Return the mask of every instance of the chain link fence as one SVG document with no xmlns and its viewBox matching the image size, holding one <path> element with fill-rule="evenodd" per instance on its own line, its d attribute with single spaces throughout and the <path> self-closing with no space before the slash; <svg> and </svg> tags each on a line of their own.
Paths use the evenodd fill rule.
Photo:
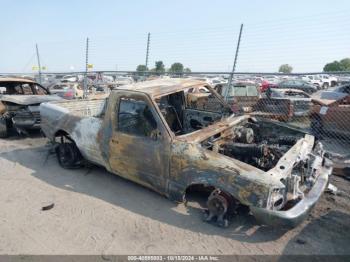
<svg viewBox="0 0 350 262">
<path fill-rule="evenodd" d="M 79 34 L 66 38 L 47 39 L 38 37 L 35 42 L 19 41 L 11 48 L 0 50 L 3 63 L 0 66 L 0 75 L 11 75 L 34 78 L 53 92 L 65 94 L 64 87 L 74 91 L 67 94 L 72 98 L 80 98 L 84 96 L 83 80 L 86 75 L 88 79 L 87 85 L 89 93 L 105 93 L 118 86 L 161 77 L 189 77 L 199 79 L 209 84 L 227 100 L 236 114 L 248 114 L 273 120 L 308 132 L 323 140 L 330 149 L 336 152 L 349 154 L 350 126 L 349 90 L 350 72 L 305 72 L 325 69 L 325 66 L 335 60 L 341 61 L 348 56 L 350 35 L 345 33 L 350 27 L 347 9 L 336 13 L 323 13 L 302 17 L 297 16 L 280 20 L 274 18 L 256 23 L 245 23 L 238 55 L 237 68 L 233 76 L 233 88 L 228 88 L 239 30 L 239 25 L 228 25 L 209 28 L 183 28 L 179 30 L 170 28 L 164 32 L 151 31 L 150 33 L 141 31 L 112 30 L 104 35 L 97 31 L 89 35 L 89 48 L 86 48 L 86 38 Z M 280 74 L 273 72 L 286 63 L 301 74 Z M 181 62 L 185 73 L 168 75 L 174 65 Z M 134 72 L 140 66 L 144 67 L 145 72 Z M 43 73 L 38 77 L 39 63 Z M 204 87 L 193 92 L 206 92 Z M 18 72 L 14 75 L 7 72 Z M 157 67 L 158 61 L 163 63 Z M 90 71 L 86 73 L 86 65 Z"/>
<path fill-rule="evenodd" d="M 256 117 L 270 119 L 314 135 L 318 139 L 322 140 L 329 150 L 341 154 L 348 154 L 350 142 L 350 72 L 332 73 L 285 74 L 267 73 L 234 73 L 231 87 L 227 87 L 230 73 L 224 72 L 196 72 L 184 74 L 163 74 L 151 72 L 119 71 L 105 71 L 103 72 L 89 72 L 87 76 L 89 81 L 89 92 L 94 94 L 99 93 L 105 93 L 122 85 L 128 84 L 139 81 L 145 81 L 160 78 L 168 78 L 177 77 L 197 79 L 211 85 L 219 94 L 223 96 L 237 115 L 248 114 Z M 41 83 L 54 93 L 56 87 L 65 83 L 78 83 L 78 89 L 83 89 L 84 72 L 73 72 L 68 73 L 59 73 L 41 74 Z M 209 91 L 204 87 L 186 91 L 190 93 L 205 93 Z M 39 74 L 31 75 L 15 74 L 18 76 L 31 77 L 39 81 Z M 209 99 L 200 104 L 210 103 Z"/>
</svg>

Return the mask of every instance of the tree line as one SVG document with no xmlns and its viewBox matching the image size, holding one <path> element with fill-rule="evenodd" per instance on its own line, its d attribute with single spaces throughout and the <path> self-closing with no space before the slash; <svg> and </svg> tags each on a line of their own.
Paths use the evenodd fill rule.
<svg viewBox="0 0 350 262">
<path fill-rule="evenodd" d="M 332 62 L 328 63 L 323 67 L 323 71 L 326 72 L 333 72 L 340 71 L 338 72 L 345 71 L 350 71 L 350 58 L 345 58 L 339 61 L 336 60 Z M 290 65 L 288 64 L 284 64 L 280 66 L 278 72 L 283 73 L 291 73 L 293 69 L 294 68 Z"/>
<path fill-rule="evenodd" d="M 155 63 L 155 67 L 151 69 L 150 69 L 145 65 L 138 65 L 136 69 L 137 72 L 144 72 L 148 71 L 157 75 L 160 75 L 166 72 L 171 73 L 175 73 L 179 74 L 184 73 L 190 73 L 191 71 L 191 69 L 187 67 L 184 67 L 184 65 L 182 63 L 178 62 L 173 63 L 170 67 L 171 68 L 166 69 L 164 64 L 163 61 L 156 61 Z"/>
<path fill-rule="evenodd" d="M 184 73 L 191 73 L 191 69 L 187 67 L 184 67 L 183 63 L 177 62 L 173 63 L 170 67 L 171 68 L 166 69 L 164 63 L 160 60 L 161 61 L 156 61 L 155 64 L 154 68 L 150 69 L 145 65 L 138 65 L 136 69 L 136 71 L 140 73 L 148 71 L 154 74 L 159 75 L 166 73 L 166 72 L 171 73 L 181 74 Z M 346 71 L 350 71 L 350 58 L 345 58 L 343 59 L 338 61 L 336 60 L 332 62 L 328 63 L 323 67 L 323 71 L 325 72 Z M 292 65 L 287 64 L 283 64 L 279 67 L 278 72 L 283 73 L 292 73 L 293 69 Z"/>
</svg>

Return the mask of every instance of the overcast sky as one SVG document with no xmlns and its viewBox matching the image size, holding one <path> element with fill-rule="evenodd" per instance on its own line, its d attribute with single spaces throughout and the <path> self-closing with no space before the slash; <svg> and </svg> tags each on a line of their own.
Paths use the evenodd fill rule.
<svg viewBox="0 0 350 262">
<path fill-rule="evenodd" d="M 291 64 L 296 72 L 321 71 L 325 63 L 350 56 L 350 1 L 343 0 L 323 1 L 319 0 L 269 1 L 254 1 L 186 0 L 168 1 L 154 0 L 140 1 L 132 0 L 116 1 L 58 0 L 54 1 L 24 0 L 0 0 L 1 11 L 0 72 L 31 72 L 32 66 L 36 66 L 35 44 L 38 43 L 42 64 L 50 71 L 59 71 L 82 70 L 84 66 L 86 37 L 90 38 L 90 48 L 89 63 L 93 64 L 95 70 L 134 70 L 138 64 L 145 64 L 147 32 L 151 32 L 151 39 L 149 63 L 152 68 L 155 61 L 162 60 L 168 68 L 173 62 L 181 62 L 194 71 L 231 71 L 240 23 L 244 23 L 241 47 L 238 59 L 237 71 L 253 71 L 276 72 L 280 64 L 287 63 Z"/>
</svg>

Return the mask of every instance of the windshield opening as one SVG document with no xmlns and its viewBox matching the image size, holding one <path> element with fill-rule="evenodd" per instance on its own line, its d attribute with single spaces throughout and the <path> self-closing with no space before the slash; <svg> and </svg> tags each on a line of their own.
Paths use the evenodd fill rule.
<svg viewBox="0 0 350 262">
<path fill-rule="evenodd" d="M 232 112 L 227 104 L 220 99 L 218 94 L 210 88 L 194 87 L 186 90 L 174 93 L 157 98 L 156 102 L 159 109 L 171 130 L 176 136 L 181 135 L 188 134 L 208 126 L 221 119 L 232 114 Z"/>
</svg>

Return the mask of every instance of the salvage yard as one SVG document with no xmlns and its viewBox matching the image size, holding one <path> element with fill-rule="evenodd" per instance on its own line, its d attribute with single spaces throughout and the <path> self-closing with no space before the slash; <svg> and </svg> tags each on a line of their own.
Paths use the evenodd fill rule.
<svg viewBox="0 0 350 262">
<path fill-rule="evenodd" d="M 227 228 L 220 228 L 201 221 L 202 212 L 194 199 L 198 199 L 201 204 L 203 200 L 190 194 L 188 205 L 176 204 L 149 190 L 111 174 L 101 168 L 93 166 L 89 168 L 66 170 L 59 166 L 55 155 L 51 153 L 46 139 L 35 133 L 26 138 L 18 136 L 0 140 L 0 177 L 1 181 L 0 200 L 0 251 L 4 254 L 177 254 L 350 254 L 350 181 L 333 175 L 330 180 L 338 189 L 338 195 L 324 193 L 321 199 L 306 221 L 292 230 L 259 226 L 253 217 L 248 214 L 239 214 Z M 49 210 L 41 210 L 45 206 Z"/>
</svg>

